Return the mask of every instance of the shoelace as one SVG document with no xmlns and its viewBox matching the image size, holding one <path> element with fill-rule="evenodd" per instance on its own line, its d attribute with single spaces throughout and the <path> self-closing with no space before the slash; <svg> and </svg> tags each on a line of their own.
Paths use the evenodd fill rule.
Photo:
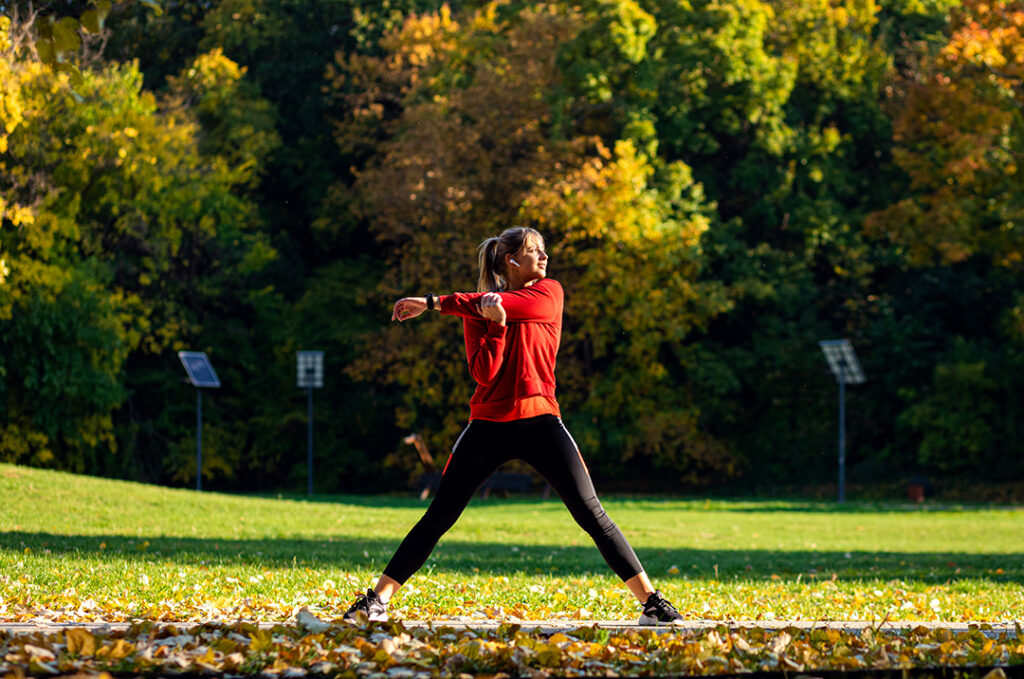
<svg viewBox="0 0 1024 679">
<path fill-rule="evenodd" d="M 654 607 L 662 612 L 670 612 L 678 615 L 677 609 L 667 600 L 660 596 L 657 596 L 654 602 Z"/>
<path fill-rule="evenodd" d="M 370 600 L 368 596 L 364 594 L 357 595 L 357 597 L 352 607 L 352 610 L 359 610 L 368 611 L 370 603 Z"/>
</svg>

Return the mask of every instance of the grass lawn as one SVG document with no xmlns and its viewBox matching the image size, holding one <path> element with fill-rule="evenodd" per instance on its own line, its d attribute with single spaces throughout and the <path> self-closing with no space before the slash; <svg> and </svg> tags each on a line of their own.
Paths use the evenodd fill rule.
<svg viewBox="0 0 1024 679">
<path fill-rule="evenodd" d="M 324 617 L 340 616 L 357 592 L 372 583 L 407 530 L 416 522 L 427 504 L 414 498 L 341 496 L 307 499 L 236 496 L 168 489 L 0 464 L 0 620 L 238 620 L 286 620 L 301 605 Z M 1006 508 L 935 506 L 916 507 L 850 503 L 845 507 L 805 502 L 605 498 L 605 507 L 630 540 L 655 583 L 687 617 L 709 619 L 806 619 L 1000 621 L 1024 619 L 1024 511 Z M 474 501 L 453 530 L 444 537 L 425 568 L 410 581 L 392 603 L 391 610 L 405 620 L 462 616 L 534 619 L 634 619 L 639 608 L 558 500 L 529 499 Z"/>
</svg>

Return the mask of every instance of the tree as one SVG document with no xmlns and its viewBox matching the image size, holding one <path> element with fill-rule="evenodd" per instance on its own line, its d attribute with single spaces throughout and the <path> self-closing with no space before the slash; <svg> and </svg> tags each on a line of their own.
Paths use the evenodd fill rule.
<svg viewBox="0 0 1024 679">
<path fill-rule="evenodd" d="M 1024 210 L 1018 177 L 1024 146 L 1024 115 L 1020 109 L 1024 96 L 1024 55 L 1020 53 L 1024 7 L 1020 2 L 983 2 L 970 0 L 954 13 L 949 41 L 934 58 L 924 57 L 918 68 L 892 84 L 890 91 L 895 115 L 896 163 L 908 174 L 912 194 L 873 214 L 866 223 L 873 234 L 889 238 L 905 250 L 908 260 L 919 265 L 960 262 L 976 254 L 992 258 L 997 264 L 1020 270 L 1024 256 L 1018 224 Z"/>
<path fill-rule="evenodd" d="M 255 229 L 255 213 L 238 192 L 253 171 L 248 160 L 201 154 L 196 120 L 180 101 L 160 101 L 142 89 L 140 72 L 130 64 L 83 72 L 76 99 L 67 91 L 67 75 L 53 75 L 28 52 L 8 51 L 4 71 L 17 77 L 20 120 L 9 132 L 3 162 L 5 204 L 31 206 L 31 220 L 7 209 L 0 239 L 10 276 L 0 291 L 0 308 L 6 309 L 3 334 L 11 350 L 4 352 L 7 453 L 78 470 L 110 470 L 110 453 L 116 450 L 114 410 L 135 395 L 133 381 L 121 378 L 128 361 L 158 355 L 201 332 L 214 299 L 227 299 L 244 287 L 243 274 L 260 269 L 274 254 Z M 129 450 L 120 470 L 131 470 L 137 450 Z M 19 439 L 34 442 L 36 452 L 11 443 Z"/>
<path fill-rule="evenodd" d="M 78 63 L 84 35 L 97 35 L 103 32 L 105 23 L 116 3 L 122 7 L 139 2 L 158 14 L 162 11 L 159 2 L 154 0 L 90 0 L 86 2 L 64 1 L 36 3 L 31 1 L 0 2 L 0 7 L 6 15 L 13 16 L 31 38 L 34 55 L 53 73 L 67 74 L 70 86 L 76 87 L 82 83 L 83 77 Z"/>
<path fill-rule="evenodd" d="M 714 206 L 706 200 L 689 167 L 677 161 L 659 170 L 628 141 L 619 141 L 612 152 L 598 142 L 594 155 L 559 176 L 540 178 L 523 199 L 522 218 L 552 236 L 555 262 L 567 291 L 566 321 L 560 363 L 560 389 L 579 436 L 602 462 L 606 474 L 617 468 L 661 469 L 693 487 L 728 478 L 740 472 L 737 457 L 700 426 L 700 409 L 693 378 L 698 338 L 711 319 L 729 310 L 733 303 L 729 291 L 717 281 L 701 279 L 703 265 L 701 239 L 714 222 Z"/>
<path fill-rule="evenodd" d="M 712 221 L 711 210 L 683 163 L 660 166 L 627 141 L 607 148 L 601 140 L 564 126 L 556 134 L 549 93 L 562 87 L 559 47 L 580 30 L 584 17 L 555 3 L 502 14 L 494 3 L 457 21 L 445 12 L 409 19 L 401 32 L 383 41 L 392 54 L 348 70 L 379 83 L 376 100 L 400 101 L 399 115 L 388 118 L 389 107 L 374 108 L 373 101 L 351 99 L 354 120 L 341 123 L 342 143 L 372 115 L 385 127 L 384 153 L 361 174 L 357 186 L 374 229 L 392 253 L 391 271 L 379 288 L 381 301 L 417 291 L 472 288 L 476 243 L 514 223 L 535 223 L 548 239 L 556 272 L 567 288 L 567 324 L 560 361 L 561 393 L 590 453 L 614 465 L 663 468 L 688 481 L 735 472 L 730 456 L 695 427 L 699 416 L 685 387 L 679 389 L 686 358 L 678 345 L 730 303 L 716 284 L 698 282 L 700 237 Z M 372 335 L 355 374 L 400 385 L 407 393 L 397 418 L 401 425 L 428 431 L 434 449 L 457 433 L 470 394 L 457 326 L 428 320 L 412 328 L 400 326 Z"/>
<path fill-rule="evenodd" d="M 1024 269 L 1020 223 L 1024 206 L 1021 198 L 1019 172 L 1024 148 L 1024 58 L 1020 51 L 1024 4 L 1017 2 L 968 2 L 954 10 L 947 38 L 936 50 L 923 49 L 886 88 L 894 121 L 894 161 L 906 174 L 906 188 L 891 203 L 865 219 L 866 231 L 898 251 L 905 266 L 929 287 L 943 281 L 942 303 L 929 305 L 942 328 L 931 348 L 934 363 L 921 380 L 903 386 L 901 393 L 908 407 L 899 417 L 899 428 L 908 439 L 907 447 L 914 451 L 914 464 L 941 474 L 990 469 L 994 463 L 992 455 L 1018 446 L 1021 405 L 1009 393 L 1021 374 L 1020 349 L 1024 334 L 1020 321 L 1021 295 L 991 295 L 991 289 L 1018 289 Z"/>
</svg>

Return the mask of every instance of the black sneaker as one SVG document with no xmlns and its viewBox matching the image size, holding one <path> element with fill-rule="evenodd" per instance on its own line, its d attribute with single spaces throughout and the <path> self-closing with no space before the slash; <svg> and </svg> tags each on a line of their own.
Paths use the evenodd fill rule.
<svg viewBox="0 0 1024 679">
<path fill-rule="evenodd" d="M 387 610 L 386 605 L 372 589 L 368 589 L 366 595 L 359 595 L 354 603 L 343 616 L 343 620 L 356 621 L 358 612 L 363 612 L 370 621 L 379 622 L 383 622 L 388 620 Z"/>
<path fill-rule="evenodd" d="M 655 591 L 649 597 L 643 608 L 638 624 L 642 626 L 650 626 L 680 624 L 684 622 L 683 618 L 672 604 L 663 597 L 659 591 Z"/>
</svg>

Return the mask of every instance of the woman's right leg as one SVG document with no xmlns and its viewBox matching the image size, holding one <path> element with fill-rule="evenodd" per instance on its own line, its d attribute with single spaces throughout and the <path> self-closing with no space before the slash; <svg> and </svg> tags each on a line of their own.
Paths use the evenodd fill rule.
<svg viewBox="0 0 1024 679">
<path fill-rule="evenodd" d="M 472 421 L 456 442 L 442 476 L 436 495 L 424 515 L 407 535 L 386 567 L 378 585 L 385 601 L 413 574 L 421 568 L 443 534 L 453 526 L 478 489 L 507 459 L 507 437 L 500 435 L 501 424 L 483 421 Z"/>
<path fill-rule="evenodd" d="M 456 521 L 482 483 L 503 463 L 506 447 L 503 443 L 507 438 L 490 431 L 496 423 L 475 421 L 470 423 L 457 440 L 444 470 L 436 495 L 424 515 L 407 535 L 393 556 L 374 588 L 359 596 L 344 615 L 344 619 L 357 619 L 358 612 L 363 612 L 371 620 L 382 621 L 387 619 L 386 603 L 412 574 L 421 568 L 441 537 Z"/>
</svg>

